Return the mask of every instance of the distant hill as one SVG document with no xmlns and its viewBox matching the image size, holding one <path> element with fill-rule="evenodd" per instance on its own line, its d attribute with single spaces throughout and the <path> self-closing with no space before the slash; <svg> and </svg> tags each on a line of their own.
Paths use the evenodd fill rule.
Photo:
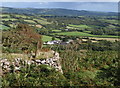
<svg viewBox="0 0 120 88">
<path fill-rule="evenodd" d="M 64 16 L 117 16 L 117 13 L 113 12 L 102 12 L 88 11 L 82 10 L 80 11 L 78 10 L 64 9 L 59 8 L 55 9 L 57 8 L 50 9 L 42 8 L 44 9 L 37 8 L 39 9 L 33 8 L 16 8 L 4 7 L 0 7 L 1 10 L 2 8 L 2 12 L 5 13 L 13 13 L 24 14 L 35 15 L 39 15 L 37 14 L 42 15 L 49 15 Z"/>
</svg>

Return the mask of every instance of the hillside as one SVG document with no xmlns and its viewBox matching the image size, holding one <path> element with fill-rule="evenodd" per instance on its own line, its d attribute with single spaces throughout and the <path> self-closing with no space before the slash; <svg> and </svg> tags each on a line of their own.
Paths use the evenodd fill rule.
<svg viewBox="0 0 120 88">
<path fill-rule="evenodd" d="M 82 11 L 63 9 L 46 9 L 24 8 L 25 9 L 17 8 L 12 8 L 2 7 L 3 12 L 0 16 L 2 18 L 0 28 L 2 31 L 2 43 L 1 41 L 2 49 L 2 57 L 0 57 L 0 76 L 2 77 L 1 81 L 3 88 L 7 88 L 9 86 L 14 86 L 23 87 L 21 86 L 29 87 L 40 86 L 44 88 L 46 86 L 59 86 L 68 87 L 66 86 L 75 87 L 82 86 L 87 88 L 91 87 L 104 86 L 109 86 L 115 88 L 120 85 L 120 68 L 119 61 L 120 61 L 118 53 L 119 52 L 120 42 L 118 38 L 120 37 L 120 28 L 119 30 L 120 25 L 118 22 L 118 17 L 116 13 L 106 13 L 100 12 Z M 22 3 L 21 7 L 24 4 Z"/>
<path fill-rule="evenodd" d="M 59 8 L 55 9 L 57 8 L 50 9 L 46 8 L 41 9 L 31 8 L 14 8 L 4 7 L 0 7 L 1 8 L 3 13 L 14 13 L 32 15 L 38 14 L 41 15 L 49 15 L 64 16 L 117 16 L 117 13 L 113 12 L 107 12 L 109 13 L 105 12 L 98 12 L 90 11 L 80 10 L 82 11 L 77 10 L 63 9 Z"/>
</svg>

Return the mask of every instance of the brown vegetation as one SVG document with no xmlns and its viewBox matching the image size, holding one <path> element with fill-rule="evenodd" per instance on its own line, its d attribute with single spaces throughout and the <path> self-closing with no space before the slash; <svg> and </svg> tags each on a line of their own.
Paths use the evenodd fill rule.
<svg viewBox="0 0 120 88">
<path fill-rule="evenodd" d="M 18 24 L 18 26 L 16 27 L 17 28 L 9 31 L 3 32 L 3 46 L 8 48 L 9 49 L 13 50 L 18 49 L 25 53 L 30 53 L 32 51 L 36 53 L 38 49 L 41 49 L 42 45 L 42 43 L 41 38 L 42 38 L 40 34 L 39 36 L 39 34 L 35 32 L 35 30 L 28 25 L 26 24 Z"/>
</svg>

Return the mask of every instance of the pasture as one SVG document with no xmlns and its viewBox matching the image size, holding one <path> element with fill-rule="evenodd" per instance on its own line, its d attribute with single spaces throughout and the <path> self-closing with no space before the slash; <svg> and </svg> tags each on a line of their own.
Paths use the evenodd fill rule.
<svg viewBox="0 0 120 88">
<path fill-rule="evenodd" d="M 44 35 L 42 35 L 42 41 L 44 42 L 53 40 L 52 39 L 52 37 Z M 55 40 L 60 40 L 57 38 L 55 38 Z"/>
<path fill-rule="evenodd" d="M 9 28 L 9 27 L 2 25 L 0 25 L 0 29 L 4 30 L 8 30 Z"/>
<path fill-rule="evenodd" d="M 67 32 L 55 33 L 52 34 L 64 35 L 75 36 L 77 36 L 90 37 L 99 37 L 112 38 L 118 38 L 118 36 L 106 35 L 94 35 L 87 33 L 80 32 L 74 31 L 76 32 Z"/>
</svg>

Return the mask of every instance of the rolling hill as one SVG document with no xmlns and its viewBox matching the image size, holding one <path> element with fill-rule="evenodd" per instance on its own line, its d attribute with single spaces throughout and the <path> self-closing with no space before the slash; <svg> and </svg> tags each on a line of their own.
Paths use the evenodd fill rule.
<svg viewBox="0 0 120 88">
<path fill-rule="evenodd" d="M 64 16 L 117 16 L 117 13 L 113 12 L 99 12 L 91 11 L 79 10 L 81 11 L 77 10 L 66 9 L 56 8 L 58 9 L 54 8 L 52 9 L 42 8 L 44 9 L 38 8 L 40 9 L 32 8 L 16 8 L 4 7 L 0 7 L 1 10 L 2 8 L 2 12 L 5 13 L 16 13 L 20 14 L 35 15 L 49 15 Z"/>
</svg>

